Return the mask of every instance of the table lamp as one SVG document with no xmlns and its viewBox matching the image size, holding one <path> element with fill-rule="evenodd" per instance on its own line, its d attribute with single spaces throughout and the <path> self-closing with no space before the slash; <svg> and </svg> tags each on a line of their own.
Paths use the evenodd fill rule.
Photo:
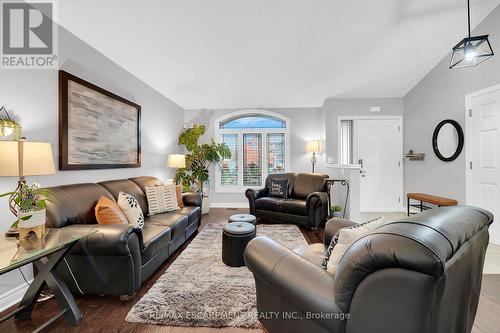
<svg viewBox="0 0 500 333">
<path fill-rule="evenodd" d="M 308 153 L 312 153 L 311 163 L 312 165 L 312 173 L 316 172 L 315 171 L 315 165 L 317 162 L 317 160 L 316 153 L 320 153 L 321 151 L 321 144 L 320 140 L 312 140 L 307 143 L 307 151 Z"/>
<path fill-rule="evenodd" d="M 27 141 L 25 138 L 18 141 L 0 141 L 0 177 L 18 177 L 18 186 L 15 191 L 16 193 L 21 189 L 21 185 L 26 182 L 25 176 L 46 175 L 54 174 L 55 170 L 52 152 L 51 144 L 49 143 Z M 9 206 L 12 213 L 17 216 L 18 211 L 16 203 L 13 199 L 16 195 L 12 195 L 9 199 Z"/>
<path fill-rule="evenodd" d="M 179 154 L 169 154 L 167 165 L 168 168 L 176 168 L 174 169 L 185 168 L 186 166 L 185 159 L 185 155 Z"/>
</svg>

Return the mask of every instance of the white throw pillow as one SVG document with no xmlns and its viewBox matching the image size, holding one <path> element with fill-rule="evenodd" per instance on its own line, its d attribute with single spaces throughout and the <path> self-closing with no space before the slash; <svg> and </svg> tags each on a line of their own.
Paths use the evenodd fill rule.
<svg viewBox="0 0 500 333">
<path fill-rule="evenodd" d="M 334 237 L 333 237 L 331 246 L 334 245 L 327 263 L 327 271 L 335 274 L 342 258 L 352 244 L 358 240 L 386 223 L 383 217 L 378 218 L 355 226 L 340 229 Z"/>
<path fill-rule="evenodd" d="M 161 213 L 178 210 L 180 209 L 178 205 L 175 186 L 172 182 L 172 184 L 168 184 L 148 187 L 146 187 L 146 194 L 148 202 L 149 216 Z"/>
<path fill-rule="evenodd" d="M 143 228 L 144 224 L 144 217 L 143 212 L 136 198 L 126 193 L 120 191 L 119 194 L 117 203 L 120 208 L 123 212 L 127 218 L 129 224 L 142 228 Z"/>
</svg>

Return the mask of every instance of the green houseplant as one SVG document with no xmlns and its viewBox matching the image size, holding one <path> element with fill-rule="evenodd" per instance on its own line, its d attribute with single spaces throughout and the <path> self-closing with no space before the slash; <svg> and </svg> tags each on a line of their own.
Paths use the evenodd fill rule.
<svg viewBox="0 0 500 333">
<path fill-rule="evenodd" d="M 333 217 L 342 217 L 342 207 L 337 205 L 333 205 L 332 207 L 331 205 L 331 210 Z"/>
<path fill-rule="evenodd" d="M 179 137 L 178 144 L 185 146 L 187 151 L 186 158 L 186 167 L 177 170 L 175 177 L 176 181 L 181 183 L 186 188 L 196 187 L 197 191 L 204 192 L 204 183 L 209 180 L 209 167 L 213 164 L 218 164 L 223 160 L 231 157 L 231 153 L 227 145 L 223 143 L 216 143 L 212 137 L 209 143 L 200 144 L 199 140 L 206 132 L 206 127 L 203 125 L 195 125 L 192 127 L 184 130 Z"/>
<path fill-rule="evenodd" d="M 45 224 L 46 209 L 50 194 L 47 189 L 42 189 L 40 185 L 35 183 L 30 186 L 25 183 L 22 183 L 18 191 L 5 193 L 0 196 L 1 197 L 12 196 L 18 211 L 17 220 L 12 224 L 11 228 L 22 227 L 33 227 Z"/>
</svg>

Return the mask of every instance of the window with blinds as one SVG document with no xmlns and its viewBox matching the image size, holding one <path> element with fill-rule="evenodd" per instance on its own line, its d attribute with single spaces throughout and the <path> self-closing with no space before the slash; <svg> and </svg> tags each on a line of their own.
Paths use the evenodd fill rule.
<svg viewBox="0 0 500 333">
<path fill-rule="evenodd" d="M 242 193 L 248 188 L 263 188 L 266 177 L 270 174 L 288 171 L 289 158 L 286 154 L 289 150 L 288 129 L 288 123 L 286 119 L 278 114 L 252 112 L 246 113 L 231 114 L 216 123 L 216 138 L 228 146 L 231 152 L 231 158 L 222 161 L 221 168 L 216 168 L 216 192 L 229 193 Z"/>
<path fill-rule="evenodd" d="M 262 135 L 259 133 L 243 133 L 243 186 L 260 186 L 262 183 Z"/>
<path fill-rule="evenodd" d="M 221 186 L 238 186 L 238 134 L 222 134 L 222 142 L 227 145 L 231 152 L 231 158 L 222 161 L 221 178 Z"/>
<path fill-rule="evenodd" d="M 273 173 L 285 172 L 285 133 L 268 133 L 267 136 L 267 170 L 268 174 Z"/>
</svg>

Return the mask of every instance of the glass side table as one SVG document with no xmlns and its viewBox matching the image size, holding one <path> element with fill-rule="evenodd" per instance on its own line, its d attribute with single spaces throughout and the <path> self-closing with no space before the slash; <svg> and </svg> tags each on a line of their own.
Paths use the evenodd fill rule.
<svg viewBox="0 0 500 333">
<path fill-rule="evenodd" d="M 4 274 L 18 268 L 31 263 L 36 267 L 38 271 L 25 294 L 19 304 L 18 308 L 0 319 L 0 323 L 14 316 L 18 320 L 27 320 L 31 318 L 32 311 L 45 283 L 51 290 L 54 294 L 59 306 L 60 312 L 40 326 L 35 332 L 39 332 L 47 327 L 60 317 L 64 316 L 66 321 L 69 325 L 76 326 L 82 322 L 83 318 L 73 296 L 66 285 L 60 277 L 56 274 L 55 269 L 68 252 L 79 240 L 97 232 L 94 230 L 88 230 L 84 232 L 70 234 L 61 232 L 61 229 L 54 229 L 48 228 L 46 233 L 45 246 L 42 250 L 25 251 L 16 238 L 0 235 L 0 275 Z"/>
</svg>

